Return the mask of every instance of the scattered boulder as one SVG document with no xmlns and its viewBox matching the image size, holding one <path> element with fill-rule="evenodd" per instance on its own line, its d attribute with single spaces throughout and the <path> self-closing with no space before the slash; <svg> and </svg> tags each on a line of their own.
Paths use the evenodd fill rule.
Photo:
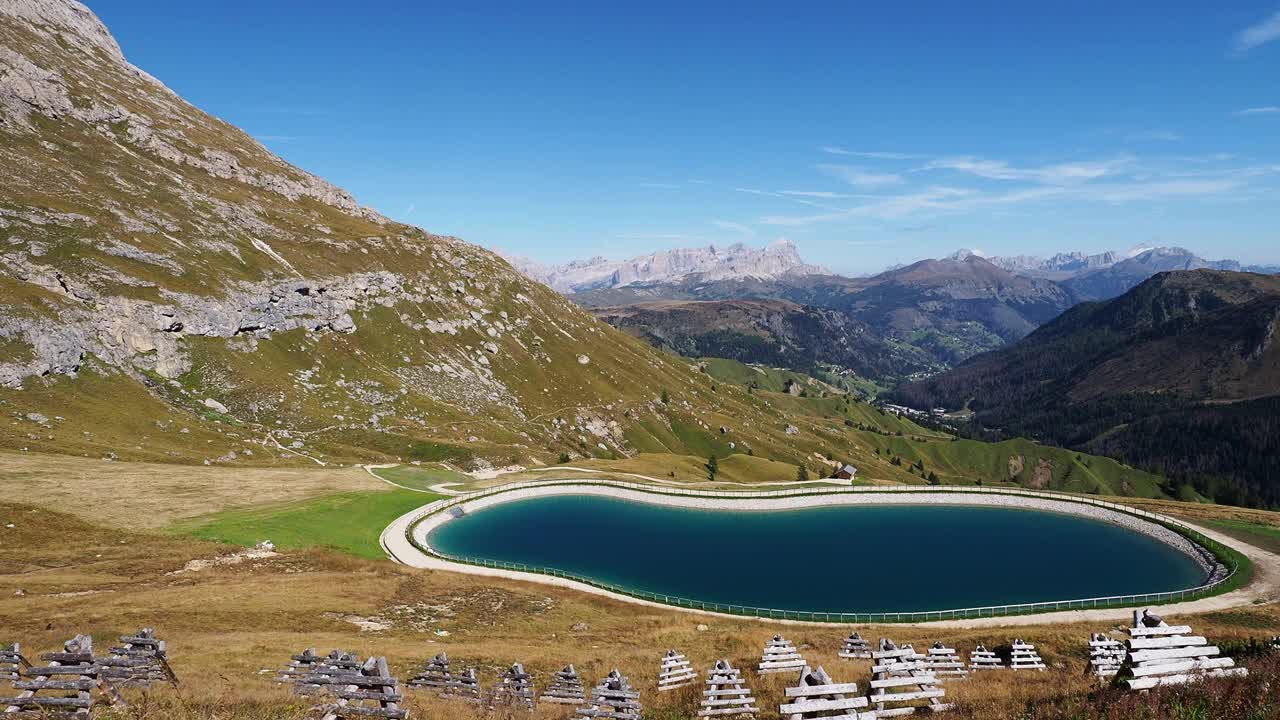
<svg viewBox="0 0 1280 720">
<path fill-rule="evenodd" d="M 202 402 L 206 407 L 217 412 L 224 414 L 228 413 L 227 407 L 215 399 L 207 398 Z"/>
</svg>

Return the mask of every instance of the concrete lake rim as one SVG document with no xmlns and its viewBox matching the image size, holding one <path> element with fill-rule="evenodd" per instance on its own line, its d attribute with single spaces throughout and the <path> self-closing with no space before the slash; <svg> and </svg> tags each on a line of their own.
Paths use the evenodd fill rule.
<svg viewBox="0 0 1280 720">
<path fill-rule="evenodd" d="M 1155 603 L 1174 611 L 1197 612 L 1249 605 L 1280 590 L 1280 557 L 1223 534 L 1173 518 L 1085 496 L 1022 489 L 943 486 L 868 486 L 751 492 L 708 491 L 668 488 L 614 480 L 572 478 L 520 482 L 440 500 L 401 516 L 383 531 L 380 541 L 391 560 L 414 567 L 542 583 L 605 596 L 627 602 L 728 618 L 790 623 L 848 625 L 852 620 L 790 619 L 785 617 L 745 615 L 645 599 L 587 582 L 547 574 L 456 562 L 432 553 L 426 541 L 430 532 L 457 512 L 470 513 L 495 504 L 551 495 L 597 495 L 664 505 L 725 510 L 781 510 L 840 505 L 906 504 L 987 505 L 1073 514 L 1113 521 L 1140 532 L 1137 520 L 1150 531 L 1184 544 L 1176 547 L 1186 553 L 1187 537 L 1164 526 L 1173 526 L 1248 557 L 1255 566 L 1255 576 L 1243 587 L 1231 587 L 1205 597 L 1204 586 L 1183 591 L 1184 597 L 1078 607 L 1081 599 L 1032 604 L 1053 607 L 1028 614 L 1008 614 L 956 617 L 951 610 L 914 613 L 875 613 L 902 619 L 856 621 L 860 624 L 882 622 L 941 625 L 1024 624 L 1124 618 L 1124 607 Z M 1223 558 L 1221 552 L 1209 556 Z"/>
</svg>

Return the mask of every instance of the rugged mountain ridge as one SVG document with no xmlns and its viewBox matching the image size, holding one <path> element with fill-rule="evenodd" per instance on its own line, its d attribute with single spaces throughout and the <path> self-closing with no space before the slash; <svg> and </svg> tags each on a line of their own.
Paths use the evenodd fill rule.
<svg viewBox="0 0 1280 720">
<path fill-rule="evenodd" d="M 651 339 L 681 337 L 704 349 L 720 330 L 712 313 L 690 313 L 691 306 L 674 304 L 670 301 L 714 301 L 718 312 L 733 316 L 732 304 L 760 299 L 781 300 L 808 307 L 788 311 L 790 318 L 828 316 L 827 322 L 793 322 L 784 334 L 773 333 L 770 325 L 757 326 L 755 330 L 769 334 L 772 346 L 806 350 L 791 354 L 787 367 L 803 372 L 815 362 L 831 362 L 871 380 L 889 385 L 916 374 L 943 370 L 974 355 L 1021 338 L 1071 305 L 1070 297 L 1051 281 L 1016 275 L 973 255 L 963 260 L 926 260 L 870 278 L 812 275 L 774 280 L 739 280 L 712 282 L 697 278 L 678 284 L 644 284 L 572 294 L 571 298 L 615 324 L 625 322 L 630 332 Z M 836 344 L 827 331 L 837 327 L 856 328 L 856 351 L 831 353 Z M 688 334 L 690 317 L 704 317 L 703 340 Z M 733 355 L 734 359 L 758 362 L 774 362 L 762 346 L 760 358 Z M 642 312 L 627 313 L 619 308 L 644 302 Z M 831 312 L 845 316 L 837 324 L 829 320 Z"/>
<path fill-rule="evenodd" d="M 715 357 L 790 369 L 812 375 L 848 370 L 864 378 L 892 377 L 906 369 L 911 373 L 938 369 L 925 354 L 888 343 L 870 327 L 837 310 L 801 305 L 783 300 L 740 300 L 736 301 L 664 301 L 592 309 L 596 317 L 651 344 L 690 357 Z"/>
<path fill-rule="evenodd" d="M 549 266 L 521 257 L 509 257 L 512 263 L 526 275 L 561 292 L 570 293 L 606 288 L 617 288 L 646 283 L 672 283 L 695 277 L 703 281 L 747 279 L 764 279 L 815 274 L 830 274 L 825 268 L 803 262 L 795 243 L 781 238 L 759 249 L 739 243 L 723 248 L 715 247 L 685 248 L 656 252 L 620 261 L 600 257 Z"/>
<path fill-rule="evenodd" d="M 191 106 L 126 59 L 106 28 L 83 4 L 69 0 L 0 2 L 0 409 L 11 421 L 0 426 L 0 447 L 170 462 L 243 463 L 340 463 L 388 459 L 445 460 L 468 466 L 554 462 L 559 455 L 613 457 L 641 451 L 698 452 L 725 444 L 718 428 L 733 429 L 733 446 L 795 462 L 829 443 L 744 391 L 721 389 L 691 365 L 618 333 L 484 249 L 389 220 L 357 204 L 350 194 L 279 159 L 243 132 Z"/>
<path fill-rule="evenodd" d="M 1105 302 L 1080 304 L 1011 347 L 981 355 L 942 375 L 900 387 L 889 395 L 893 400 L 917 407 L 970 408 L 979 424 L 1012 435 L 1024 435 L 1076 448 L 1107 453 L 1196 484 L 1206 494 L 1239 503 L 1272 505 L 1280 501 L 1280 471 L 1276 443 L 1280 430 L 1274 411 L 1280 400 L 1280 279 L 1265 275 L 1203 269 L 1160 273 L 1120 297 Z"/>
<path fill-rule="evenodd" d="M 1123 257 L 1120 253 L 1111 251 L 1091 254 L 1078 251 L 1059 253 L 1046 257 L 1028 255 L 1006 256 L 991 256 L 976 250 L 962 249 L 945 258 L 960 261 L 973 256 L 982 258 L 995 265 L 1011 272 L 1023 274 L 1034 274 L 1041 277 L 1067 277 L 1082 272 L 1094 269 L 1108 267 L 1120 261 Z"/>
</svg>

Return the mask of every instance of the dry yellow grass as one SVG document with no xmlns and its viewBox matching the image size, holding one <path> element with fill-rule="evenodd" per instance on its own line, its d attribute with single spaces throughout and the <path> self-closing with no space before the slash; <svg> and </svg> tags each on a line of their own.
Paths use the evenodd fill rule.
<svg viewBox="0 0 1280 720">
<path fill-rule="evenodd" d="M 766 638 L 779 631 L 797 643 L 810 663 L 825 665 L 835 678 L 867 685 L 869 663 L 839 661 L 835 654 L 846 629 L 723 619 L 629 604 L 541 585 L 410 569 L 318 551 L 302 551 L 199 571 L 173 574 L 193 558 L 210 558 L 239 550 L 217 544 L 91 525 L 69 515 L 11 505 L 0 508 L 0 643 L 19 641 L 32 652 L 49 651 L 76 632 L 92 632 L 101 644 L 144 626 L 153 626 L 168 643 L 183 687 L 133 695 L 135 706 L 125 717 L 141 720 L 260 720 L 304 717 L 306 705 L 274 686 L 271 673 L 304 647 L 352 649 L 366 655 L 386 655 L 402 680 L 411 676 L 425 659 L 445 649 L 457 665 L 477 665 L 487 686 L 509 662 L 523 661 L 542 686 L 553 671 L 572 661 L 590 682 L 616 666 L 635 680 L 654 719 L 685 720 L 696 702 L 694 691 L 659 697 L 654 686 L 657 660 L 664 648 L 680 647 L 700 669 L 723 656 L 742 668 L 753 668 Z M 1040 646 L 1051 672 L 983 677 L 947 686 L 964 716 L 989 719 L 1014 716 L 1020 707 L 1082 697 L 1097 686 L 1085 673 L 1085 637 L 1098 626 L 1053 625 L 1004 630 L 944 630 L 901 626 L 859 627 L 869 639 L 884 635 L 921 646 L 941 638 L 965 653 L 977 642 L 1000 646 L 1016 635 Z M 1274 635 L 1280 628 L 1280 606 L 1272 605 L 1194 617 L 1195 628 L 1217 641 Z M 485 718 L 460 705 L 441 703 L 418 691 L 407 691 L 417 718 Z M 774 720 L 786 680 L 747 673 L 765 711 L 760 720 Z M 354 622 L 371 619 L 389 626 L 378 632 L 362 632 Z M 543 707 L 535 718 L 565 717 L 564 711 Z"/>
<path fill-rule="evenodd" d="M 4 487 L 6 501 L 57 508 L 95 522 L 128 527 L 159 528 L 180 519 L 223 510 L 279 503 L 352 490 L 385 490 L 387 486 L 358 467 L 340 468 L 301 467 L 292 469 L 234 468 L 115 462 L 45 454 L 0 452 L 0 486 Z"/>
</svg>

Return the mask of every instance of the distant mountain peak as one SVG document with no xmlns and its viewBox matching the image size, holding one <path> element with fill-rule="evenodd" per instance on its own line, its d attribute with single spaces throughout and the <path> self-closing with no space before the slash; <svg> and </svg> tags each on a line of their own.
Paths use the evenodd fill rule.
<svg viewBox="0 0 1280 720">
<path fill-rule="evenodd" d="M 575 260 L 557 265 L 545 265 L 519 256 L 507 256 L 508 260 L 524 274 L 561 292 L 569 293 L 587 290 L 617 288 L 642 283 L 677 282 L 695 275 L 706 280 L 767 279 L 798 275 L 830 274 L 830 270 L 804 262 L 794 241 L 784 238 L 779 238 L 758 249 L 740 242 L 724 247 L 682 248 L 656 252 L 623 260 L 611 260 L 598 256 L 587 261 Z"/>
</svg>

